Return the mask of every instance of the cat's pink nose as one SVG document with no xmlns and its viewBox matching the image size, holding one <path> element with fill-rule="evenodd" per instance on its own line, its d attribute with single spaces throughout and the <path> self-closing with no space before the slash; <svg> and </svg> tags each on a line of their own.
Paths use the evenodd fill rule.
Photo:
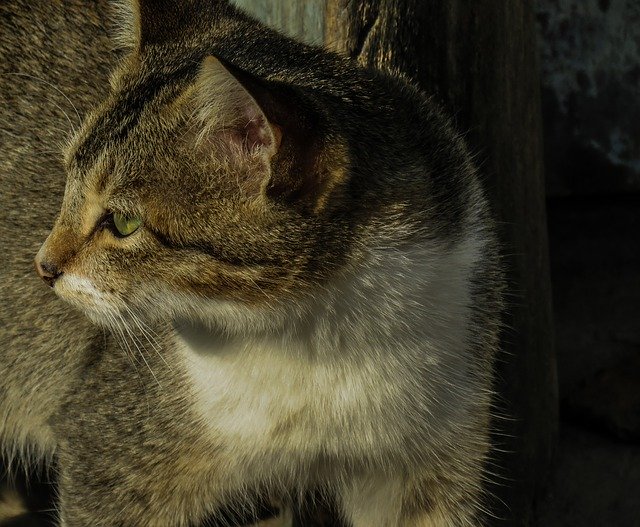
<svg viewBox="0 0 640 527">
<path fill-rule="evenodd" d="M 35 268 L 38 275 L 51 287 L 53 287 L 57 279 L 62 273 L 58 271 L 55 265 L 48 262 L 41 261 L 39 257 L 36 257 L 35 262 Z"/>
</svg>

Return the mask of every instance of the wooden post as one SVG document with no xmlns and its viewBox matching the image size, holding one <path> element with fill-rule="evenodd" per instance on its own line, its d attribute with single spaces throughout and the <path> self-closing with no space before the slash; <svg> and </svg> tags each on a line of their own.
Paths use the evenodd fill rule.
<svg viewBox="0 0 640 527">
<path fill-rule="evenodd" d="M 242 8 L 270 26 L 274 27 L 288 35 L 311 44 L 320 45 L 324 43 L 325 0 L 231 0 L 236 5 Z"/>
<path fill-rule="evenodd" d="M 496 441 L 506 454 L 495 454 L 492 471 L 500 474 L 492 490 L 498 498 L 491 508 L 506 521 L 495 524 L 525 526 L 533 524 L 535 500 L 545 482 L 554 447 L 557 429 L 557 397 L 548 259 L 538 65 L 532 2 L 524 0 L 495 1 L 481 0 L 235 0 L 239 4 L 285 32 L 318 44 L 318 31 L 323 28 L 327 46 L 355 57 L 363 65 L 392 67 L 409 75 L 446 106 L 475 154 L 500 227 L 510 287 L 509 308 L 505 321 L 504 350 L 497 367 L 498 411 L 512 418 L 497 421 Z"/>
</svg>

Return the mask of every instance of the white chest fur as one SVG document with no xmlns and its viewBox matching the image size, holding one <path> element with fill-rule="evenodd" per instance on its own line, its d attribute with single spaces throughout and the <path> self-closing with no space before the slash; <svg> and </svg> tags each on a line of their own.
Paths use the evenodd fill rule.
<svg viewBox="0 0 640 527">
<path fill-rule="evenodd" d="M 346 457 L 375 456 L 389 460 L 392 452 L 406 450 L 407 444 L 446 441 L 456 434 L 455 424 L 474 411 L 471 405 L 482 387 L 473 385 L 468 374 L 470 361 L 467 338 L 469 315 L 469 271 L 478 256 L 478 240 L 471 239 L 443 253 L 427 249 L 377 254 L 361 272 L 335 288 L 312 311 L 313 329 L 296 338 L 227 338 L 204 328 L 182 327 L 178 329 L 186 369 L 196 395 L 196 408 L 214 436 L 244 449 L 247 455 L 275 448 L 286 455 L 310 456 L 317 453 Z"/>
<path fill-rule="evenodd" d="M 266 339 L 241 341 L 224 339 L 203 329 L 181 328 L 180 335 L 183 342 L 186 368 L 197 394 L 197 408 L 215 435 L 224 437 L 235 444 L 261 449 L 266 439 L 273 446 L 290 451 L 324 449 L 351 432 L 363 435 L 366 418 L 373 408 L 381 405 L 374 402 L 383 379 L 370 364 L 350 365 L 321 361 L 302 343 L 284 343 Z"/>
</svg>

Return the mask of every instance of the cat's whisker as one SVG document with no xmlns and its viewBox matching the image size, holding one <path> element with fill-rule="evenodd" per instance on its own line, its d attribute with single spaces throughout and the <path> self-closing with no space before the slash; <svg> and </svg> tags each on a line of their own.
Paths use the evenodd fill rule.
<svg viewBox="0 0 640 527">
<path fill-rule="evenodd" d="M 272 298 L 264 289 L 259 286 L 255 280 L 251 277 L 247 278 L 252 282 L 257 289 L 269 300 L 272 300 Z"/>
<path fill-rule="evenodd" d="M 142 335 L 146 338 L 149 343 L 162 359 L 164 362 L 164 358 L 160 352 L 161 346 L 157 340 L 158 336 L 138 317 L 132 313 L 130 313 L 133 321 L 139 329 Z"/>
<path fill-rule="evenodd" d="M 127 314 L 145 336 L 153 337 L 153 342 L 158 345 L 156 338 L 159 336 L 141 320 L 129 306 L 125 304 L 124 307 L 127 313 Z"/>
<path fill-rule="evenodd" d="M 33 139 L 26 139 L 23 135 L 11 132 L 8 128 L 0 127 L 0 135 L 5 135 L 15 139 L 19 140 L 18 147 L 26 147 L 35 152 L 41 151 L 36 146 L 32 144 Z M 42 143 L 45 139 L 48 145 L 56 147 L 57 150 L 53 150 L 62 155 L 63 143 L 57 143 L 53 140 L 49 141 L 49 137 L 40 137 Z M 49 130 L 65 136 L 69 133 L 69 130 L 52 126 L 50 126 Z"/>
<path fill-rule="evenodd" d="M 123 334 L 121 329 L 114 316 L 109 312 L 105 312 L 104 314 L 108 321 L 108 324 L 111 329 L 111 334 L 113 335 L 114 339 L 125 356 L 129 359 L 137 372 L 137 368 L 130 353 L 130 351 Z"/>
<path fill-rule="evenodd" d="M 139 363 L 127 342 L 122 331 L 121 326 L 117 321 L 113 313 L 114 312 L 105 312 L 106 317 L 109 325 L 112 329 L 111 334 L 120 349 L 127 358 L 135 370 L 139 385 L 145 395 L 145 400 L 147 407 L 147 411 L 148 415 L 151 415 L 151 405 L 150 400 L 145 383 L 142 378 L 137 366 Z M 120 335 L 120 339 L 118 338 L 118 334 Z"/>
<path fill-rule="evenodd" d="M 160 344 L 158 343 L 156 338 L 157 336 L 133 311 L 130 307 L 125 305 L 127 311 L 130 318 L 140 331 L 142 335 L 146 338 L 148 342 L 159 357 L 167 367 L 168 369 L 172 371 L 171 367 L 162 354 Z"/>
<path fill-rule="evenodd" d="M 146 358 L 143 350 L 144 346 L 140 344 L 131 329 L 126 323 L 121 313 L 117 312 L 117 314 L 121 321 L 124 330 L 130 338 L 138 353 L 144 362 L 155 381 L 159 387 L 162 387 L 157 377 Z"/>
<path fill-rule="evenodd" d="M 113 314 L 109 314 L 110 324 L 114 331 L 112 333 L 116 342 L 134 368 L 141 383 L 144 389 L 144 385 L 141 380 L 141 375 L 138 369 L 137 365 L 139 362 L 136 357 L 136 355 L 131 348 L 124 334 L 122 327 L 118 322 Z"/>
<path fill-rule="evenodd" d="M 32 149 L 32 150 L 35 154 L 42 155 L 52 155 L 62 157 L 61 152 L 58 150 L 44 150 Z"/>
</svg>

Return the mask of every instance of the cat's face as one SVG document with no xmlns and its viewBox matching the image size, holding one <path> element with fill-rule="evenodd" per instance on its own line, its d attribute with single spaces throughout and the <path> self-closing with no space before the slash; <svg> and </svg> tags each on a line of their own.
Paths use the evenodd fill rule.
<svg viewBox="0 0 640 527">
<path fill-rule="evenodd" d="M 86 312 L 94 320 L 109 326 L 132 310 L 150 317 L 194 317 L 208 306 L 235 305 L 267 309 L 312 289 L 342 264 L 349 247 L 348 231 L 331 218 L 331 196 L 339 192 L 346 176 L 346 150 L 334 136 L 330 142 L 319 132 L 323 124 L 307 116 L 302 126 L 277 110 L 278 97 L 262 86 L 253 92 L 214 57 L 171 61 L 156 51 L 137 50 L 114 75 L 111 95 L 86 121 L 65 154 L 68 177 L 61 213 L 36 259 L 38 270 L 53 285 L 58 295 Z M 269 106 L 272 116 L 262 109 Z"/>
</svg>

